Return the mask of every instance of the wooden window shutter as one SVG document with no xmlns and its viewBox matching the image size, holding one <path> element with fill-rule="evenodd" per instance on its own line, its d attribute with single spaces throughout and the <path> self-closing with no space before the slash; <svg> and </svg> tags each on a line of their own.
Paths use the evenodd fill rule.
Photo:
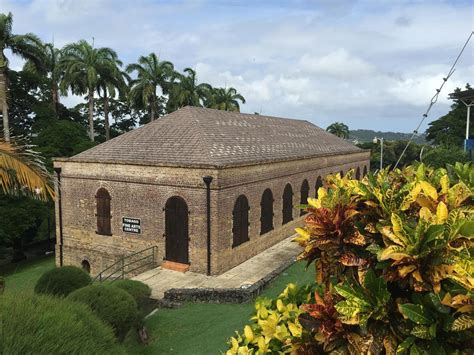
<svg viewBox="0 0 474 355">
<path fill-rule="evenodd" d="M 105 188 L 101 188 L 97 191 L 96 198 L 96 207 L 97 229 L 97 233 L 103 235 L 111 235 L 111 209 L 110 204 L 111 198 L 109 192 Z"/>
</svg>

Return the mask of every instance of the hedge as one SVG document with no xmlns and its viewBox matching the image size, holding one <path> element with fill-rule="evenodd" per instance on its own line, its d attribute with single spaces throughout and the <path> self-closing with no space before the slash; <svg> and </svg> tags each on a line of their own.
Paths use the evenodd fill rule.
<svg viewBox="0 0 474 355">
<path fill-rule="evenodd" d="M 0 343 L 0 353 L 11 354 L 93 354 L 103 353 L 125 354 L 124 350 L 116 341 L 112 328 L 101 321 L 87 306 L 62 298 L 57 298 L 45 295 L 25 294 L 12 294 L 0 296 L 0 312 L 3 332 Z"/>
<path fill-rule="evenodd" d="M 59 296 L 66 296 L 73 291 L 91 284 L 91 278 L 86 272 L 79 268 L 72 266 L 64 266 L 47 271 L 38 280 L 35 287 L 35 292 L 41 294 L 49 294 Z"/>
<path fill-rule="evenodd" d="M 117 337 L 122 341 L 132 326 L 136 324 L 138 317 L 138 311 L 136 302 L 130 294 L 120 288 L 102 284 L 95 284 L 79 289 L 71 293 L 67 298 L 70 300 L 83 303 L 89 306 L 103 321 L 112 326 Z"/>
</svg>

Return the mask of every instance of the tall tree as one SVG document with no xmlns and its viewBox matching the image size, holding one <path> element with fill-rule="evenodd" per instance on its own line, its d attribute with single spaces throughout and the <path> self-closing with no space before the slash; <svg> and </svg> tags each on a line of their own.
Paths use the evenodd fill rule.
<svg viewBox="0 0 474 355">
<path fill-rule="evenodd" d="M 455 100 L 451 107 L 451 111 L 438 119 L 429 123 L 429 127 L 426 131 L 427 136 L 426 137 L 428 141 L 430 141 L 436 145 L 443 145 L 448 146 L 463 147 L 465 137 L 466 127 L 467 107 L 459 100 Z M 471 136 L 474 132 L 474 120 L 471 112 L 470 129 Z M 470 84 L 466 84 L 466 89 L 470 89 Z M 456 92 L 462 91 L 458 87 L 455 91 Z"/>
<path fill-rule="evenodd" d="M 168 113 L 184 106 L 193 106 L 202 107 L 203 103 L 212 91 L 211 85 L 204 83 L 198 84 L 196 72 L 190 68 L 184 68 L 184 74 L 177 73 L 176 77 L 178 81 L 173 83 L 168 102 Z"/>
<path fill-rule="evenodd" d="M 95 132 L 94 131 L 94 95 L 99 83 L 101 74 L 113 69 L 116 65 L 118 59 L 116 52 L 109 48 L 95 48 L 84 40 L 79 41 L 79 42 L 67 45 L 63 49 L 63 55 L 60 62 L 61 67 L 64 71 L 64 76 L 60 87 L 64 94 L 69 87 L 74 94 L 87 94 L 88 106 L 89 130 L 90 141 L 94 141 Z"/>
<path fill-rule="evenodd" d="M 41 65 L 39 66 L 33 61 L 29 60 L 25 63 L 24 70 L 36 72 L 47 77 L 50 83 L 51 97 L 51 105 L 54 113 L 57 118 L 60 103 L 59 92 L 59 84 L 63 74 L 63 68 L 59 65 L 61 58 L 61 50 L 54 47 L 54 44 L 50 43 L 46 43 L 42 48 L 40 55 Z"/>
<path fill-rule="evenodd" d="M 335 122 L 327 127 L 326 130 L 327 131 L 339 137 L 344 139 L 349 138 L 349 129 L 347 125 L 343 123 L 337 122 Z"/>
<path fill-rule="evenodd" d="M 206 102 L 206 107 L 222 110 L 240 112 L 240 108 L 239 101 L 245 104 L 245 98 L 240 94 L 239 94 L 235 88 L 230 87 L 230 88 L 213 88 Z"/>
<path fill-rule="evenodd" d="M 36 35 L 29 33 L 22 35 L 12 34 L 13 17 L 11 13 L 6 14 L 0 14 L 0 105 L 2 109 L 3 125 L 3 133 L 5 141 L 10 141 L 10 134 L 8 108 L 8 82 L 7 78 L 8 60 L 4 52 L 8 48 L 12 53 L 19 56 L 24 59 L 30 60 L 40 66 L 41 64 L 41 51 L 42 45 L 41 41 Z"/>
<path fill-rule="evenodd" d="M 109 109 L 109 101 L 110 97 L 115 97 L 117 93 L 123 96 L 126 89 L 126 85 L 125 80 L 126 73 L 123 73 L 120 69 L 122 62 L 116 58 L 114 64 L 106 67 L 100 74 L 97 89 L 98 94 L 103 97 L 104 121 L 105 132 L 106 140 L 110 140 L 110 132 Z"/>
<path fill-rule="evenodd" d="M 150 120 L 154 121 L 160 109 L 159 105 L 161 101 L 158 97 L 158 87 L 165 95 L 169 90 L 170 82 L 174 73 L 174 67 L 172 63 L 168 61 L 160 61 L 155 53 L 151 53 L 147 56 L 142 56 L 138 59 L 138 63 L 129 64 L 126 68 L 127 73 L 132 73 L 136 72 L 137 76 L 136 79 L 130 81 L 130 98 L 137 106 L 148 110 L 150 114 Z"/>
</svg>

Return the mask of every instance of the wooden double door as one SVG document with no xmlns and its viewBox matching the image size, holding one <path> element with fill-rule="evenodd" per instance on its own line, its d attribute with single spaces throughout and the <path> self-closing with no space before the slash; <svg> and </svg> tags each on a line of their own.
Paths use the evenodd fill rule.
<svg viewBox="0 0 474 355">
<path fill-rule="evenodd" d="M 166 251 L 165 259 L 171 261 L 185 264 L 189 264 L 189 242 L 188 219 L 188 207 L 185 201 L 182 198 L 174 196 L 167 200 L 165 207 L 165 245 Z"/>
</svg>

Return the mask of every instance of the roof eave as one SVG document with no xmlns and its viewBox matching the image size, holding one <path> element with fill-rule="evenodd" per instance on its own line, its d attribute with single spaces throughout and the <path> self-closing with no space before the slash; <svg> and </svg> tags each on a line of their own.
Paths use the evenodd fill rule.
<svg viewBox="0 0 474 355">
<path fill-rule="evenodd" d="M 293 158 L 267 159 L 267 160 L 250 161 L 237 163 L 222 164 L 188 163 L 162 163 L 158 162 L 154 163 L 122 160 L 112 161 L 105 161 L 98 159 L 77 159 L 60 157 L 62 158 L 54 158 L 54 162 L 92 163 L 118 165 L 131 165 L 142 166 L 165 167 L 184 168 L 207 169 L 221 169 L 239 167 L 251 166 L 291 161 L 305 160 L 314 158 L 352 154 L 358 154 L 366 152 L 370 152 L 370 150 L 358 148 L 358 150 L 317 154 L 310 155 Z"/>
</svg>

